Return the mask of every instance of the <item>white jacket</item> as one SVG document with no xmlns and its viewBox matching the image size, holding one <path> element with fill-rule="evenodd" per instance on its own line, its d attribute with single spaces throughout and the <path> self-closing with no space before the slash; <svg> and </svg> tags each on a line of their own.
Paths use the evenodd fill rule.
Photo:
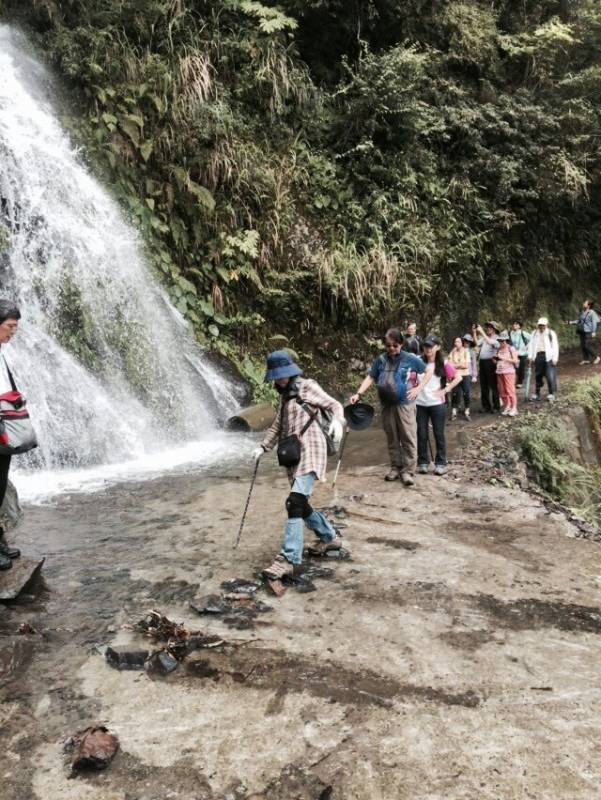
<svg viewBox="0 0 601 800">
<path fill-rule="evenodd" d="M 544 336 L 544 341 L 546 360 L 557 363 L 559 355 L 559 348 L 557 336 L 555 332 L 548 328 L 541 334 L 537 327 L 532 334 L 529 344 L 528 353 L 528 357 L 531 361 L 535 361 L 539 347 L 540 337 Z"/>
</svg>

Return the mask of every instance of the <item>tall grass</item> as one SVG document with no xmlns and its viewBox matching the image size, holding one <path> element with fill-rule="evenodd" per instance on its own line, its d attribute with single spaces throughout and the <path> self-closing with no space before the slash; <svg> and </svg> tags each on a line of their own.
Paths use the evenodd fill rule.
<svg viewBox="0 0 601 800">
<path fill-rule="evenodd" d="M 554 406 L 545 412 L 528 416 L 517 429 L 518 443 L 523 457 L 530 467 L 539 485 L 546 494 L 567 506 L 580 516 L 601 527 L 601 465 L 583 465 L 576 462 L 573 455 L 574 443 L 565 425 L 561 412 L 579 406 L 585 408 L 601 454 L 601 376 L 597 376 L 574 383 L 570 388 L 561 406 Z"/>
</svg>

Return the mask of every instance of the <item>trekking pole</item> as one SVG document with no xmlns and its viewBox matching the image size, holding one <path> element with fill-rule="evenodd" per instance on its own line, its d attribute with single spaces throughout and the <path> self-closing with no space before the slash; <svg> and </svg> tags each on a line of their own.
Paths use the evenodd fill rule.
<svg viewBox="0 0 601 800">
<path fill-rule="evenodd" d="M 342 459 L 344 448 L 349 431 L 347 429 L 343 436 L 341 443 L 340 449 L 339 456 L 335 472 L 332 485 L 332 489 L 336 488 L 335 487 L 339 471 Z"/>
<path fill-rule="evenodd" d="M 256 460 L 251 480 L 251 483 L 240 525 L 235 543 L 232 547 L 237 548 L 240 540 L 248 510 L 252 492 L 253 490 L 257 475 L 260 459 L 260 457 L 256 459 Z"/>
</svg>

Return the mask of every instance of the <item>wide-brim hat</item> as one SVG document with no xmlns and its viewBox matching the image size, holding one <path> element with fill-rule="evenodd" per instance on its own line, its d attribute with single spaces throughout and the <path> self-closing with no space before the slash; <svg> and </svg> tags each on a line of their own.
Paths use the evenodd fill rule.
<svg viewBox="0 0 601 800">
<path fill-rule="evenodd" d="M 298 376 L 303 374 L 300 368 L 286 351 L 282 350 L 273 352 L 268 355 L 266 360 L 267 370 L 264 379 L 265 382 L 278 380 L 280 379 Z"/>
<path fill-rule="evenodd" d="M 361 431 L 367 429 L 373 421 L 375 412 L 374 407 L 366 403 L 359 402 L 354 404 L 350 404 L 344 407 L 344 413 L 345 419 L 349 428 L 354 431 Z"/>
<path fill-rule="evenodd" d="M 548 323 L 548 318 L 544 317 L 540 317 L 538 320 L 537 325 L 546 326 L 548 326 L 549 322 Z"/>
<path fill-rule="evenodd" d="M 472 335 L 468 333 L 465 334 L 461 336 L 461 340 L 465 342 L 472 343 L 474 342 L 474 339 Z"/>
<path fill-rule="evenodd" d="M 486 321 L 484 327 L 491 326 L 498 334 L 501 330 L 501 328 L 500 323 L 499 323 L 493 320 Z"/>
<path fill-rule="evenodd" d="M 507 330 L 503 330 L 505 331 L 500 332 L 497 337 L 499 341 L 510 341 L 511 337 Z"/>
</svg>

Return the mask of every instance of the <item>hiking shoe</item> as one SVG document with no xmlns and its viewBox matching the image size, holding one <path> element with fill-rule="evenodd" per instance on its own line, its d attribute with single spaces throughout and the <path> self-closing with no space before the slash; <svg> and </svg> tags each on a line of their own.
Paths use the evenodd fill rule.
<svg viewBox="0 0 601 800">
<path fill-rule="evenodd" d="M 7 570 L 11 568 L 12 568 L 13 564 L 11 559 L 0 555 L 0 570 Z"/>
<path fill-rule="evenodd" d="M 294 569 L 294 565 L 281 555 L 277 555 L 271 566 L 263 570 L 262 574 L 270 580 L 280 580 L 284 577 L 293 575 Z"/>
<path fill-rule="evenodd" d="M 414 485 L 414 480 L 412 475 L 408 473 L 401 473 L 401 474 L 400 478 L 403 485 L 408 487 Z"/>
<path fill-rule="evenodd" d="M 310 550 L 313 553 L 321 554 L 322 555 L 331 550 L 340 550 L 342 547 L 342 540 L 340 536 L 336 534 L 334 538 L 330 540 L 320 540 L 314 544 L 311 545 Z"/>
<path fill-rule="evenodd" d="M 15 559 L 20 557 L 21 553 L 18 548 L 11 547 L 2 539 L 0 539 L 0 556 L 11 559 Z"/>
<path fill-rule="evenodd" d="M 440 476 L 445 475 L 448 471 L 448 467 L 445 465 L 436 465 L 434 470 L 434 474 L 438 476 Z"/>
<path fill-rule="evenodd" d="M 400 476 L 398 469 L 396 467 L 392 467 L 386 475 L 385 474 L 384 480 L 387 481 L 391 481 L 398 480 Z"/>
<path fill-rule="evenodd" d="M 530 397 L 531 402 L 532 401 L 540 401 L 540 395 L 536 394 L 535 394 Z"/>
<path fill-rule="evenodd" d="M 417 470 L 419 474 L 428 474 L 429 469 L 429 465 L 425 464 L 419 464 Z"/>
<path fill-rule="evenodd" d="M 549 394 L 547 398 L 547 399 L 549 402 L 553 402 L 555 399 L 555 398 L 554 394 Z"/>
<path fill-rule="evenodd" d="M 597 364 L 601 363 L 601 356 L 597 356 L 594 360 L 593 363 L 595 365 L 599 365 Z"/>
</svg>

